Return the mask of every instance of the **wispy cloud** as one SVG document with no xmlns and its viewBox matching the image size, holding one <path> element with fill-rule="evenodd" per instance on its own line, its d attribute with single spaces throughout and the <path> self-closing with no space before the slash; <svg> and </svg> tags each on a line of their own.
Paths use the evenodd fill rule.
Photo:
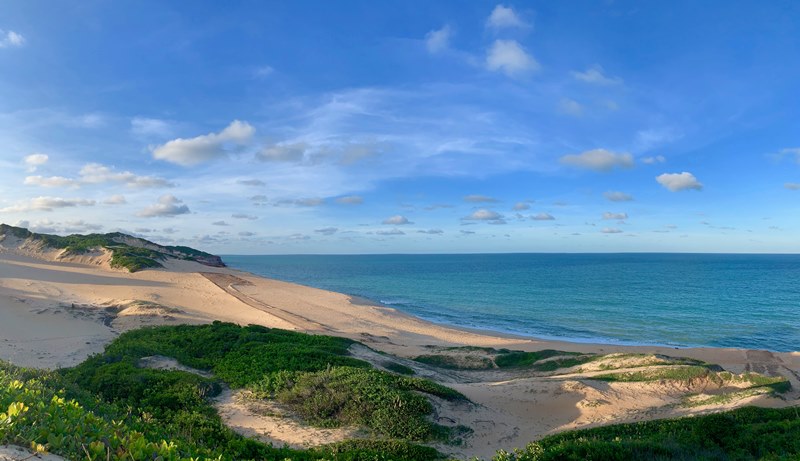
<svg viewBox="0 0 800 461">
<path fill-rule="evenodd" d="M 11 30 L 7 31 L 0 29 L 0 48 L 20 47 L 24 45 L 26 41 L 24 37 L 20 34 L 16 32 Z"/>
<path fill-rule="evenodd" d="M 344 204 L 357 205 L 363 204 L 364 200 L 361 196 L 353 195 L 349 196 L 338 197 L 335 201 L 340 204 Z"/>
<path fill-rule="evenodd" d="M 666 162 L 666 158 L 665 157 L 661 155 L 656 155 L 658 156 L 645 157 L 641 159 L 641 162 L 648 165 L 665 163 Z"/>
<path fill-rule="evenodd" d="M 264 147 L 263 149 L 256 154 L 257 158 L 264 161 L 295 162 L 299 162 L 303 161 L 306 152 L 309 148 L 308 144 L 304 142 L 298 142 L 294 143 L 277 144 Z"/>
<path fill-rule="evenodd" d="M 530 219 L 537 221 L 546 221 L 555 220 L 555 217 L 553 216 L 548 213 L 539 213 L 530 217 L 532 218 Z"/>
<path fill-rule="evenodd" d="M 602 219 L 607 220 L 624 220 L 628 218 L 628 214 L 623 212 L 621 213 L 606 212 L 602 214 Z"/>
<path fill-rule="evenodd" d="M 672 192 L 687 190 L 702 190 L 703 186 L 695 177 L 694 175 L 688 172 L 683 172 L 681 173 L 665 173 L 656 177 L 657 182 Z"/>
<path fill-rule="evenodd" d="M 17 212 L 40 211 L 52 211 L 57 208 L 65 208 L 83 206 L 93 206 L 97 203 L 95 200 L 72 198 L 48 197 L 43 196 L 23 201 L 13 206 L 0 209 L 0 212 Z"/>
<path fill-rule="evenodd" d="M 332 235 L 338 232 L 339 229 L 335 227 L 327 227 L 323 228 L 314 230 L 315 233 L 317 233 L 328 236 Z"/>
<path fill-rule="evenodd" d="M 452 28 L 448 25 L 444 25 L 442 28 L 428 32 L 425 37 L 425 43 L 428 51 L 433 54 L 441 52 L 449 48 L 449 43 L 453 33 Z"/>
<path fill-rule="evenodd" d="M 24 180 L 25 185 L 54 188 L 55 187 L 77 187 L 80 185 L 76 180 L 59 176 L 44 177 L 37 175 L 35 176 L 27 176 Z"/>
<path fill-rule="evenodd" d="M 540 65 L 534 57 L 527 52 L 521 44 L 514 40 L 496 40 L 492 45 L 487 54 L 486 59 L 486 68 L 491 71 L 502 72 L 511 77 L 517 77 L 529 73 L 535 72 L 540 69 Z"/>
<path fill-rule="evenodd" d="M 396 215 L 390 217 L 386 219 L 381 223 L 391 225 L 401 225 L 414 224 L 409 221 L 407 217 L 400 215 Z"/>
<path fill-rule="evenodd" d="M 472 203 L 491 203 L 499 201 L 492 197 L 487 196 L 478 194 L 468 195 L 463 197 L 464 201 Z"/>
<path fill-rule="evenodd" d="M 608 234 L 616 234 L 621 233 L 624 231 L 623 230 L 616 228 L 610 228 L 606 227 L 601 230 L 601 233 Z"/>
<path fill-rule="evenodd" d="M 263 181 L 258 179 L 251 179 L 241 180 L 241 179 L 236 181 L 237 183 L 243 185 L 248 186 L 259 187 L 264 186 L 267 184 Z"/>
<path fill-rule="evenodd" d="M 577 117 L 582 116 L 584 112 L 584 108 L 581 104 L 574 100 L 569 98 L 564 98 L 560 100 L 557 108 L 559 113 L 573 116 Z"/>
<path fill-rule="evenodd" d="M 486 26 L 495 30 L 509 28 L 520 28 L 524 29 L 530 27 L 530 25 L 521 19 L 519 15 L 515 12 L 513 8 L 498 4 L 493 10 L 487 20 Z"/>
<path fill-rule="evenodd" d="M 785 183 L 784 186 L 786 189 L 793 190 L 800 190 L 800 183 L 793 183 L 789 182 L 791 183 Z"/>
<path fill-rule="evenodd" d="M 583 82 L 598 85 L 613 85 L 620 84 L 623 82 L 621 78 L 617 77 L 609 77 L 605 75 L 602 66 L 598 65 L 595 65 L 583 72 L 574 71 L 570 74 L 576 79 Z"/>
</svg>

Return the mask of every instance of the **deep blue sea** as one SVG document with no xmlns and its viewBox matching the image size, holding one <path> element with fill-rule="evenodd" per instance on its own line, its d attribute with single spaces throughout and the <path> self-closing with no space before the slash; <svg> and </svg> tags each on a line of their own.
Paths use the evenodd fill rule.
<svg viewBox="0 0 800 461">
<path fill-rule="evenodd" d="M 800 255 L 642 254 L 469 254 L 465 255 L 345 255 L 223 256 L 224 261 L 231 267 L 268 277 L 364 297 L 434 322 L 544 338 L 603 343 L 753 348 L 780 351 L 800 351 Z"/>
</svg>

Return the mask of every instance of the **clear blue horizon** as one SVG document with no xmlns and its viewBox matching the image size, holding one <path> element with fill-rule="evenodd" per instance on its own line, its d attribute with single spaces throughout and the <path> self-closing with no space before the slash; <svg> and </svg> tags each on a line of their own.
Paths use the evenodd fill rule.
<svg viewBox="0 0 800 461">
<path fill-rule="evenodd" d="M 799 253 L 800 245 L 800 61 L 800 2 L 640 2 L 352 1 L 234 2 L 120 1 L 50 2 L 43 0 L 4 1 L 0 37 L 0 221 L 45 233 L 125 232 L 164 244 L 187 245 L 215 253 L 279 254 L 684 252 L 688 253 Z"/>
</svg>

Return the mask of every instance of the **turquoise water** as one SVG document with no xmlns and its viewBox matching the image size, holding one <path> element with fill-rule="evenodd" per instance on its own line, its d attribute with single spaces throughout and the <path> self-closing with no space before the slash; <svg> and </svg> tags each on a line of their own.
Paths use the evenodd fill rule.
<svg viewBox="0 0 800 461">
<path fill-rule="evenodd" d="M 753 348 L 780 351 L 799 351 L 800 343 L 800 255 L 638 254 L 474 254 L 466 255 L 405 255 L 223 256 L 228 266 L 264 276 L 364 297 L 428 320 L 447 324 L 563 340 L 606 343 Z"/>
</svg>

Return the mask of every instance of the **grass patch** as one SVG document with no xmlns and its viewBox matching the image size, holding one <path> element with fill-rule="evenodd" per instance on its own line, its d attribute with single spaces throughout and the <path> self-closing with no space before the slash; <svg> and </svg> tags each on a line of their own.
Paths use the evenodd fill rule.
<svg viewBox="0 0 800 461">
<path fill-rule="evenodd" d="M 602 374 L 591 377 L 591 379 L 610 382 L 644 382 L 665 380 L 684 381 L 711 376 L 712 372 L 707 367 L 701 366 L 691 365 L 689 366 L 661 367 L 647 370 L 617 373 Z"/>
<path fill-rule="evenodd" d="M 494 368 L 494 364 L 491 358 L 474 355 L 456 355 L 434 354 L 416 356 L 413 360 L 425 364 L 447 369 L 462 370 L 485 370 Z"/>
</svg>

